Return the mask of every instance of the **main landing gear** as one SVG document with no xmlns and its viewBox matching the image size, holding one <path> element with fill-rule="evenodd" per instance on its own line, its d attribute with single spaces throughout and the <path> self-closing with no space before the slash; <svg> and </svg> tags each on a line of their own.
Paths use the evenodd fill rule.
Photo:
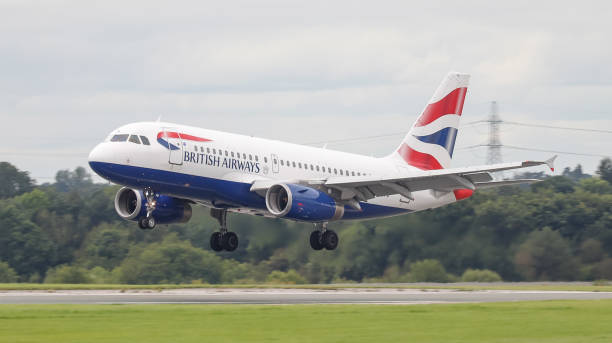
<svg viewBox="0 0 612 343">
<path fill-rule="evenodd" d="M 152 188 L 148 187 L 143 190 L 144 195 L 146 199 L 146 216 L 139 219 L 138 224 L 141 229 L 145 230 L 149 230 L 153 229 L 156 225 L 156 221 L 152 214 L 156 207 L 156 199 L 158 196 L 153 190 Z"/>
<path fill-rule="evenodd" d="M 315 223 L 315 230 L 311 233 L 310 238 L 310 244 L 313 250 L 321 250 L 324 248 L 328 250 L 335 250 L 339 242 L 338 235 L 333 231 L 327 229 L 327 222 L 320 223 Z"/>
<path fill-rule="evenodd" d="M 223 209 L 216 209 L 212 208 L 211 211 L 211 216 L 219 221 L 221 227 L 219 232 L 215 232 L 211 235 L 210 242 L 211 249 L 218 252 L 224 250 L 229 251 L 233 251 L 237 248 L 239 243 L 237 234 L 233 232 L 228 232 L 227 225 L 227 210 Z"/>
</svg>

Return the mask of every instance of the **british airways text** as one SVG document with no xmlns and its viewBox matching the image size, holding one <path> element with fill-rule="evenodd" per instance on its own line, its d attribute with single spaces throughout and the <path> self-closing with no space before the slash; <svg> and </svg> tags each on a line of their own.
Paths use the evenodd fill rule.
<svg viewBox="0 0 612 343">
<path fill-rule="evenodd" d="M 240 160 L 233 158 L 223 157 L 205 154 L 201 153 L 189 152 L 184 152 L 184 161 L 186 162 L 224 168 L 238 170 L 247 172 L 258 173 L 260 172 L 260 163 L 256 162 Z"/>
</svg>

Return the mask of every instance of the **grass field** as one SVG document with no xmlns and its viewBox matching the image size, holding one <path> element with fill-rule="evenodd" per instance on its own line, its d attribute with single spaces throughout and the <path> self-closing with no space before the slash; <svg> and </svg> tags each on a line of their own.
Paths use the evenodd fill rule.
<svg viewBox="0 0 612 343">
<path fill-rule="evenodd" d="M 482 290 L 533 290 L 556 291 L 581 291 L 612 292 L 612 286 L 608 282 L 601 284 L 573 283 L 498 283 L 476 284 L 402 284 L 322 284 L 307 285 L 269 284 L 237 284 L 223 285 L 217 284 L 213 285 L 209 284 L 177 284 L 155 285 L 131 285 L 109 284 L 35 284 L 20 283 L 4 284 L 0 283 L 0 291 L 15 290 L 95 290 L 136 290 L 140 289 L 147 290 L 179 289 L 190 288 L 291 288 L 314 289 L 324 289 L 332 290 L 346 288 L 388 288 L 411 289 L 451 289 L 467 291 Z"/>
<path fill-rule="evenodd" d="M 281 306 L 223 305 L 0 305 L 0 342 L 250 342 L 257 341 L 298 342 L 542 342 L 612 342 L 612 301 L 551 301 L 546 302 L 434 305 L 289 305 Z"/>
</svg>

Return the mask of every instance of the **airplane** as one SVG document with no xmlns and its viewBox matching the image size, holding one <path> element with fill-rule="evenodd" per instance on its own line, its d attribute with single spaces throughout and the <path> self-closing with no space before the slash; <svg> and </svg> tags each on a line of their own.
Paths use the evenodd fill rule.
<svg viewBox="0 0 612 343">
<path fill-rule="evenodd" d="M 141 229 L 152 229 L 158 224 L 183 223 L 191 218 L 193 204 L 210 208 L 210 215 L 219 222 L 220 229 L 210 236 L 210 248 L 215 251 L 234 251 L 238 246 L 238 236 L 227 228 L 227 213 L 238 213 L 284 219 L 315 224 L 309 240 L 313 250 L 335 250 L 339 242 L 337 234 L 328 228 L 328 223 L 343 220 L 359 220 L 401 215 L 435 208 L 468 198 L 478 189 L 537 182 L 533 179 L 511 180 L 496 180 L 491 173 L 546 164 L 553 172 L 555 156 L 545 161 L 528 161 L 471 167 L 451 168 L 454 147 L 470 76 L 466 74 L 451 72 L 443 80 L 399 146 L 388 155 L 379 158 L 164 122 L 138 122 L 119 127 L 92 150 L 88 158 L 91 169 L 106 180 L 124 186 L 116 194 L 114 202 L 116 211 L 121 218 L 136 221 Z"/>
</svg>

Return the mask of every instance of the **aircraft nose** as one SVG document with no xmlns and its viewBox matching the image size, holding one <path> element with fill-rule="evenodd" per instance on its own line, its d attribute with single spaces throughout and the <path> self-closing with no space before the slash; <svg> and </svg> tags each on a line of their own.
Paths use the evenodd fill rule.
<svg viewBox="0 0 612 343">
<path fill-rule="evenodd" d="M 92 162 L 104 162 L 103 158 L 104 156 L 104 151 L 103 144 L 99 144 L 93 149 L 92 149 L 88 157 L 88 161 L 91 165 Z"/>
<path fill-rule="evenodd" d="M 112 161 L 112 153 L 106 143 L 100 143 L 91 151 L 88 157 L 88 162 L 92 170 L 102 177 L 106 177 L 107 175 L 105 166 Z"/>
</svg>

